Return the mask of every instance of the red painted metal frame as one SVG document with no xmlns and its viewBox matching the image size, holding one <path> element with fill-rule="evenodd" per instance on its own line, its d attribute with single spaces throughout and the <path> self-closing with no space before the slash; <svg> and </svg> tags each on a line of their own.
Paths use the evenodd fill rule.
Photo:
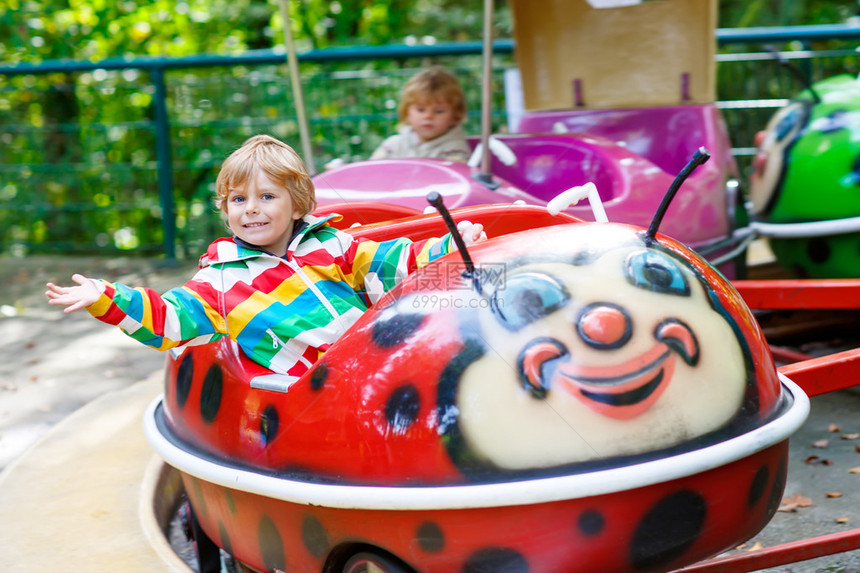
<svg viewBox="0 0 860 573">
<path fill-rule="evenodd" d="M 808 310 L 843 309 L 860 309 L 860 279 L 825 279 L 821 280 L 739 280 L 732 283 L 752 310 L 800 309 Z M 806 360 L 780 367 L 780 371 L 800 386 L 809 396 L 813 396 L 854 386 L 860 378 L 860 349 L 854 349 L 830 355 Z"/>
<path fill-rule="evenodd" d="M 832 279 L 810 280 L 806 279 L 792 280 L 740 280 L 732 282 L 749 307 L 754 310 L 779 309 L 860 309 L 860 279 Z"/>
<path fill-rule="evenodd" d="M 741 280 L 732 282 L 752 310 L 802 309 L 860 309 L 860 279 L 826 279 L 822 280 Z M 755 571 L 848 551 L 860 549 L 860 527 L 849 530 L 795 541 L 757 550 L 707 560 L 680 570 L 686 573 L 719 573 Z M 813 358 L 780 367 L 779 371 L 797 383 L 810 397 L 855 386 L 860 378 L 860 347 L 826 356 Z"/>
<path fill-rule="evenodd" d="M 724 557 L 720 557 L 698 563 L 680 570 L 684 573 L 701 572 L 715 573 L 744 572 L 754 571 L 853 550 L 860 549 L 860 528 L 796 541 L 762 549 Z"/>
<path fill-rule="evenodd" d="M 780 367 L 778 370 L 800 386 L 809 397 L 855 386 L 860 382 L 860 349 L 852 349 L 843 352 L 815 358 Z"/>
</svg>

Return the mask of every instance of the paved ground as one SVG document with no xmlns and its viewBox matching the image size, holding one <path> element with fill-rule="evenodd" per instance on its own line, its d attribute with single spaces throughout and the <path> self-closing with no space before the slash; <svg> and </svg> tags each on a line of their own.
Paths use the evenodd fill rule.
<svg viewBox="0 0 860 573">
<path fill-rule="evenodd" d="M 753 549 L 759 546 L 766 547 L 797 540 L 860 528 L 860 474 L 850 472 L 860 468 L 860 454 L 857 449 L 860 442 L 860 393 L 852 390 L 816 396 L 812 400 L 810 417 L 806 423 L 791 439 L 788 477 L 783 504 L 786 511 L 779 511 L 769 525 L 759 534 L 734 553 Z M 860 573 L 860 551 L 845 553 L 780 567 L 768 570 L 783 573 L 807 573 L 827 571 L 847 573 Z"/>
<path fill-rule="evenodd" d="M 48 280 L 67 283 L 73 271 L 162 290 L 180 283 L 194 272 L 192 263 L 168 268 L 158 262 L 135 259 L 102 260 L 70 257 L 38 257 L 27 260 L 0 258 L 0 470 L 70 413 L 109 391 L 130 386 L 162 368 L 164 355 L 142 346 L 81 312 L 67 315 L 44 302 L 44 283 Z M 849 390 L 813 398 L 811 418 L 792 439 L 787 498 L 795 500 L 794 510 L 779 512 L 770 525 L 738 552 L 790 541 L 860 527 L 860 474 L 849 471 L 860 466 L 860 391 Z M 782 573 L 808 573 L 822 571 L 860 573 L 860 552 L 853 552 L 773 569 Z"/>
<path fill-rule="evenodd" d="M 109 391 L 129 386 L 163 367 L 164 357 L 161 353 L 143 346 L 122 334 L 119 330 L 105 326 L 82 311 L 66 315 L 58 307 L 47 305 L 44 284 L 48 281 L 71 285 L 70 275 L 74 272 L 155 288 L 160 291 L 182 282 L 193 273 L 195 267 L 187 263 L 169 268 L 158 262 L 135 259 L 104 260 L 76 257 L 36 257 L 27 259 L 0 258 L 0 470 L 58 422 L 88 402 Z"/>
</svg>

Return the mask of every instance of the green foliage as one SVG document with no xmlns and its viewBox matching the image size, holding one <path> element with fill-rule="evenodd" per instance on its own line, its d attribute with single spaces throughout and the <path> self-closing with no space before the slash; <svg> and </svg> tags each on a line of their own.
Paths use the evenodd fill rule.
<svg viewBox="0 0 860 573">
<path fill-rule="evenodd" d="M 133 55 L 172 56 L 206 53 L 224 54 L 283 45 L 283 20 L 276 0 L 6 0 L 7 8 L 0 17 L 0 61 L 7 63 L 67 58 L 96 60 Z M 288 0 L 294 38 L 302 49 L 352 45 L 381 45 L 411 37 L 440 41 L 475 40 L 481 37 L 481 0 L 454 1 L 406 0 L 375 1 L 369 0 Z M 499 12 L 507 13 L 502 4 Z"/>
<path fill-rule="evenodd" d="M 805 25 L 823 23 L 841 23 L 858 15 L 858 5 L 856 0 L 719 0 L 719 27 L 784 26 Z"/>
<path fill-rule="evenodd" d="M 156 154 L 154 87 L 147 71 L 130 69 L 0 77 L 0 252 L 68 250 L 88 252 L 123 251 L 161 253 L 163 232 Z M 280 0 L 4 0 L 0 14 L 0 62 L 6 65 L 68 59 L 96 61 L 133 56 L 174 57 L 202 54 L 239 54 L 253 49 L 284 48 Z M 250 135 L 266 131 L 300 148 L 292 88 L 284 65 L 191 68 L 166 72 L 178 256 L 196 257 L 208 241 L 223 232 L 223 224 L 211 204 L 216 172 L 223 158 Z M 336 156 L 349 161 L 365 158 L 394 128 L 399 87 L 419 68 L 436 62 L 454 69 L 464 84 L 470 113 L 464 125 L 468 133 L 480 133 L 481 59 L 469 56 L 430 60 L 378 61 L 302 65 L 302 88 L 309 118 L 317 170 Z M 298 50 L 405 43 L 414 44 L 481 40 L 483 0 L 289 0 L 290 25 Z M 856 2 L 825 0 L 725 0 L 720 3 L 720 26 L 780 25 L 841 22 L 857 13 Z M 740 66 L 719 66 L 720 99 L 786 97 L 796 91 L 788 74 L 771 74 L 766 77 Z M 504 101 L 501 69 L 513 65 L 511 58 L 497 56 L 493 87 L 494 130 L 504 126 Z M 728 118 L 735 141 L 752 141 L 752 128 L 765 122 L 770 111 L 762 109 L 761 118 Z M 495 37 L 510 37 L 512 24 L 507 2 L 496 2 Z M 856 57 L 834 61 L 831 68 L 809 70 L 817 78 L 837 70 L 856 73 Z"/>
</svg>

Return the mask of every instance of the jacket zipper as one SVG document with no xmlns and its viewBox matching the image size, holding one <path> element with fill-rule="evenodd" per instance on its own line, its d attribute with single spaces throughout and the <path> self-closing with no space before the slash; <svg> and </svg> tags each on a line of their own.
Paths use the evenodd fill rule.
<svg viewBox="0 0 860 573">
<path fill-rule="evenodd" d="M 341 333 L 345 332 L 347 328 L 343 321 L 341 316 L 337 312 L 335 308 L 318 287 L 310 279 L 299 266 L 292 261 L 288 260 L 284 260 L 287 264 L 302 280 L 328 311 L 341 329 Z"/>
<path fill-rule="evenodd" d="M 272 345 L 273 349 L 278 349 L 279 346 L 291 356 L 291 357 L 300 362 L 309 368 L 314 364 L 308 360 L 303 356 L 294 350 L 287 344 L 280 340 L 280 339 L 272 329 L 267 329 L 266 332 L 272 339 Z"/>
</svg>

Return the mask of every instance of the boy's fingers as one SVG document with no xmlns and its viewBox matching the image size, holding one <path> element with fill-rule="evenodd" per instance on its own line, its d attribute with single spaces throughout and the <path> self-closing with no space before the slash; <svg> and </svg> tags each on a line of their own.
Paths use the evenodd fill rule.
<svg viewBox="0 0 860 573">
<path fill-rule="evenodd" d="M 461 235 L 468 245 L 488 239 L 487 238 L 483 225 L 479 223 L 473 223 L 464 219 L 458 223 L 457 228 Z"/>
<path fill-rule="evenodd" d="M 63 295 L 63 293 L 57 286 L 51 285 L 45 293 L 48 298 L 54 299 L 59 297 Z"/>
</svg>

